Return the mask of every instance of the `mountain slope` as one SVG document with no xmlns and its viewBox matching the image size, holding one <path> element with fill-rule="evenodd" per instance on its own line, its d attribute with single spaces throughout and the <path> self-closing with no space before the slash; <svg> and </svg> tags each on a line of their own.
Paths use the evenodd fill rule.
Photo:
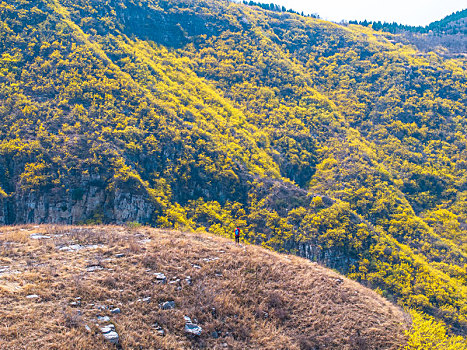
<svg viewBox="0 0 467 350">
<path fill-rule="evenodd" d="M 238 246 L 228 240 L 208 235 L 157 230 L 145 228 L 131 230 L 121 227 L 24 226 L 20 228 L 1 228 L 0 246 L 15 245 L 15 251 L 1 256 L 0 299 L 5 308 L 0 311 L 0 348 L 16 349 L 33 347 L 39 349 L 61 348 L 111 349 L 116 347 L 106 343 L 95 324 L 106 325 L 109 321 L 98 321 L 98 316 L 109 316 L 119 336 L 119 343 L 123 349 L 153 348 L 176 349 L 206 348 L 213 349 L 314 349 L 318 348 L 341 349 L 397 349 L 407 341 L 404 332 L 408 322 L 402 311 L 375 293 L 327 269 L 301 258 L 284 256 L 253 246 Z M 184 332 L 184 316 L 188 316 L 202 328 L 201 336 L 191 337 Z M 173 308 L 159 306 L 167 301 L 175 301 Z M 154 326 L 156 322 L 163 330 L 164 336 L 160 336 Z M 117 306 L 121 313 L 110 313 Z M 157 273 L 164 273 L 166 282 Z"/>
<path fill-rule="evenodd" d="M 365 26 L 371 26 L 375 30 L 397 34 L 390 38 L 408 44 L 413 44 L 420 50 L 426 52 L 435 51 L 444 56 L 449 57 L 453 57 L 460 56 L 465 58 L 467 54 L 467 9 L 452 13 L 440 20 L 433 22 L 426 26 L 415 26 L 401 25 L 397 23 L 388 23 L 361 21 L 350 21 L 351 24 L 359 24 Z"/>
<path fill-rule="evenodd" d="M 15 1 L 13 5 L 1 4 L 0 151 L 0 223 L 121 223 L 135 221 L 165 227 L 183 227 L 230 236 L 237 225 L 241 227 L 245 240 L 321 262 L 340 271 L 405 306 L 421 310 L 449 323 L 454 331 L 465 334 L 467 321 L 466 257 L 466 95 L 467 79 L 464 60 L 446 60 L 434 54 L 425 57 L 412 48 L 390 43 L 381 33 L 357 26 L 344 27 L 324 21 L 227 2 L 157 1 Z"/>
</svg>

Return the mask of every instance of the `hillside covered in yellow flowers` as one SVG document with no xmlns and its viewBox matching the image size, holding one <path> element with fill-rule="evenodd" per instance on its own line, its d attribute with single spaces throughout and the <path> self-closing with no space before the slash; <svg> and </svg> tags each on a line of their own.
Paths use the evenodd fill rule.
<svg viewBox="0 0 467 350">
<path fill-rule="evenodd" d="M 467 66 L 465 59 L 448 59 L 394 42 L 390 34 L 355 25 L 344 26 L 292 13 L 267 11 L 259 7 L 218 0 L 72 0 L 13 0 L 0 3 L 0 224 L 43 223 L 75 224 L 140 223 L 158 227 L 205 231 L 230 238 L 236 225 L 242 229 L 242 240 L 282 252 L 296 254 L 335 269 L 406 308 L 416 311 L 421 324 L 435 324 L 452 335 L 442 348 L 463 349 L 467 328 Z"/>
</svg>

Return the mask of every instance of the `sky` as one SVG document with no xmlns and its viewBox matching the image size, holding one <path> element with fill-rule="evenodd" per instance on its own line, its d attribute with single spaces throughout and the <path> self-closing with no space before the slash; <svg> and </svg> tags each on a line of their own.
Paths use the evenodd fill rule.
<svg viewBox="0 0 467 350">
<path fill-rule="evenodd" d="M 274 0 L 258 0 L 265 3 L 274 3 L 284 6 L 288 9 L 291 8 L 299 12 L 310 13 L 317 13 L 323 19 L 338 22 L 342 20 L 361 20 L 395 22 L 415 26 L 419 25 L 424 26 L 434 21 L 441 19 L 454 12 L 467 8 L 467 0 L 387 0 L 383 1 L 379 0 Z"/>
</svg>

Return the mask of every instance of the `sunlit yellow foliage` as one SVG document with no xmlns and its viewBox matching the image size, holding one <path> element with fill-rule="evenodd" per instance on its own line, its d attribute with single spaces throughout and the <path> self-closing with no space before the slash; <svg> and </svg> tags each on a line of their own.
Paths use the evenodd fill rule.
<svg viewBox="0 0 467 350">
<path fill-rule="evenodd" d="M 467 344 L 463 338 L 459 336 L 448 336 L 446 326 L 443 322 L 437 321 L 432 317 L 428 316 L 416 311 L 411 311 L 410 313 L 413 322 L 412 329 L 407 332 L 408 337 L 409 337 L 407 346 L 403 349 L 408 350 L 462 350 L 467 349 Z"/>
</svg>

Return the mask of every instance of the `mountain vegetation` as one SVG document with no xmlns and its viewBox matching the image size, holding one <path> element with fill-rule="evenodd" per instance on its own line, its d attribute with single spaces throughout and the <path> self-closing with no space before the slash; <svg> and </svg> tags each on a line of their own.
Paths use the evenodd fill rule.
<svg viewBox="0 0 467 350">
<path fill-rule="evenodd" d="M 452 13 L 440 20 L 431 23 L 425 26 L 417 26 L 403 25 L 395 22 L 391 23 L 376 21 L 349 21 L 350 24 L 358 24 L 364 26 L 370 26 L 375 30 L 383 30 L 392 33 L 397 33 L 407 31 L 421 33 L 435 32 L 439 34 L 445 33 L 452 34 L 466 34 L 466 28 L 464 24 L 467 16 L 467 9 L 466 9 Z"/>
<path fill-rule="evenodd" d="M 243 4 L 251 6 L 257 6 L 265 10 L 267 10 L 279 12 L 288 12 L 298 14 L 300 13 L 292 9 L 287 9 L 283 6 L 278 5 L 273 3 L 268 4 L 266 3 L 250 1 L 243 0 Z M 301 15 L 304 16 L 309 16 L 314 18 L 318 18 L 320 17 L 316 14 L 304 14 L 302 10 Z"/>
<path fill-rule="evenodd" d="M 467 334 L 467 72 L 465 59 L 426 53 L 387 39 L 387 34 L 354 24 L 344 26 L 297 14 L 224 1 L 124 0 L 15 0 L 0 3 L 0 224 L 38 223 L 85 224 L 138 222 L 164 228 L 180 228 L 230 237 L 236 225 L 241 228 L 243 240 L 282 252 L 299 255 L 337 270 L 413 312 L 423 334 L 432 334 L 445 349 L 465 349 L 462 337 Z M 427 337 L 411 338 L 413 349 L 429 349 L 419 342 Z"/>
<path fill-rule="evenodd" d="M 393 39 L 397 40 L 403 43 L 415 45 L 419 50 L 426 51 L 436 51 L 444 56 L 458 56 L 467 54 L 467 8 L 453 13 L 438 21 L 433 22 L 426 26 L 416 26 L 402 25 L 394 22 L 389 23 L 378 21 L 349 21 L 350 24 L 357 24 L 370 27 L 375 30 L 397 34 Z"/>
</svg>

